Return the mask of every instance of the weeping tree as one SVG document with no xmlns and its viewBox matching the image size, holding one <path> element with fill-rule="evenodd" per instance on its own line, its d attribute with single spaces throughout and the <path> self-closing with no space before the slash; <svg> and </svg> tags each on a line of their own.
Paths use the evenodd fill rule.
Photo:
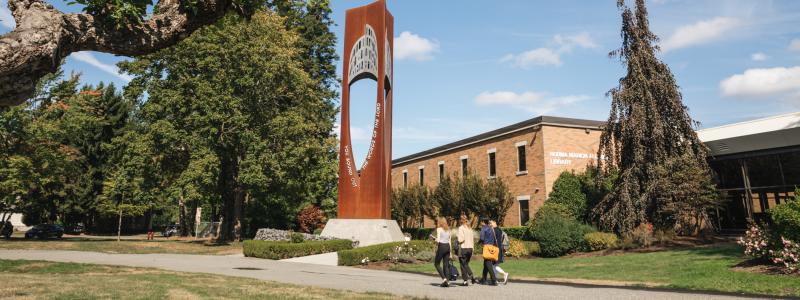
<svg viewBox="0 0 800 300">
<path fill-rule="evenodd" d="M 674 209 L 687 201 L 702 199 L 698 205 L 711 208 L 714 197 L 710 196 L 711 183 L 710 170 L 705 160 L 707 151 L 693 130 L 698 124 L 691 119 L 675 79 L 668 66 L 655 56 L 660 50 L 657 36 L 650 31 L 644 0 L 636 0 L 633 11 L 623 0 L 618 0 L 617 5 L 622 13 L 621 47 L 608 55 L 616 57 L 627 67 L 627 74 L 621 78 L 617 87 L 610 90 L 607 95 L 612 98 L 610 115 L 602 135 L 599 149 L 601 178 L 617 175 L 613 190 L 604 197 L 592 211 L 592 220 L 602 229 L 626 235 L 640 224 L 651 223 L 659 229 L 673 229 L 682 220 L 681 211 Z M 692 172 L 693 181 L 683 181 L 679 190 L 667 189 L 660 185 L 666 182 L 679 182 L 675 176 L 686 176 L 686 172 Z M 675 168 L 682 165 L 681 172 L 674 173 L 663 171 Z"/>
</svg>

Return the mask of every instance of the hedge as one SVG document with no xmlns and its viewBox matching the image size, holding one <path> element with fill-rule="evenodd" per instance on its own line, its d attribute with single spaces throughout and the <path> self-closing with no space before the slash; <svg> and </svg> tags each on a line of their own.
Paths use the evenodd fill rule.
<svg viewBox="0 0 800 300">
<path fill-rule="evenodd" d="M 388 260 L 391 253 L 393 253 L 395 248 L 406 243 L 404 242 L 390 242 L 392 243 L 387 243 L 368 246 L 345 250 L 338 251 L 338 264 L 344 266 L 349 266 L 362 264 L 365 259 L 368 259 L 368 262 L 376 262 Z M 412 246 L 422 249 L 429 248 L 433 251 L 433 243 L 430 241 L 413 240 L 409 242 Z"/>
<path fill-rule="evenodd" d="M 243 245 L 244 256 L 271 259 L 282 259 L 326 253 L 349 249 L 352 249 L 352 241 L 348 240 L 305 241 L 301 243 L 293 243 L 285 241 L 274 241 L 252 240 L 246 240 Z"/>
<path fill-rule="evenodd" d="M 516 227 L 501 227 L 502 230 L 508 235 L 510 239 L 515 240 L 529 241 L 533 241 L 533 240 L 530 235 L 527 227 L 523 226 L 520 226 Z"/>
</svg>

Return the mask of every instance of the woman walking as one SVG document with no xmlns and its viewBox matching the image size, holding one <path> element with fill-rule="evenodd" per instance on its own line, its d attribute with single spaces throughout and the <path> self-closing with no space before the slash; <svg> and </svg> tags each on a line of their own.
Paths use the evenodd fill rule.
<svg viewBox="0 0 800 300">
<path fill-rule="evenodd" d="M 494 264 L 494 271 L 498 273 L 503 275 L 503 285 L 507 285 L 509 273 L 504 271 L 499 265 L 504 262 L 504 258 L 506 250 L 508 250 L 509 244 L 510 242 L 506 233 L 497 225 L 496 221 L 493 220 L 489 223 L 495 232 L 495 234 L 499 240 L 497 244 L 500 245 L 500 250 L 498 260 Z"/>
<path fill-rule="evenodd" d="M 491 279 L 490 285 L 497 285 L 496 276 L 494 270 L 494 261 L 492 260 L 486 259 L 487 248 L 490 246 L 497 247 L 497 241 L 496 234 L 490 225 L 489 218 L 484 218 L 481 220 L 482 224 L 480 235 L 480 242 L 483 246 L 484 256 L 483 264 L 482 277 L 480 281 L 481 284 L 486 284 L 486 279 L 487 274 L 490 275 Z"/>
<path fill-rule="evenodd" d="M 450 269 L 449 271 L 450 263 L 450 255 L 451 251 L 450 240 L 450 229 L 445 218 L 439 218 L 436 230 L 436 236 L 437 248 L 434 263 L 436 269 L 442 280 L 441 287 L 448 287 L 449 285 Z"/>
<path fill-rule="evenodd" d="M 457 239 L 460 246 L 458 255 L 463 281 L 462 286 L 468 286 L 468 279 L 472 284 L 476 283 L 473 273 L 469 265 L 473 253 L 474 245 L 474 230 L 469 226 L 469 222 L 466 216 L 461 216 L 460 223 L 457 233 Z"/>
</svg>

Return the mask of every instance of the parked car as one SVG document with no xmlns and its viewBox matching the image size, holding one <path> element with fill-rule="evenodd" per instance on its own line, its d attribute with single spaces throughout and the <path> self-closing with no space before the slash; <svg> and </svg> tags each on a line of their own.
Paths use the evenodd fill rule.
<svg viewBox="0 0 800 300">
<path fill-rule="evenodd" d="M 64 235 L 64 230 L 62 226 L 53 224 L 40 224 L 35 226 L 29 230 L 25 234 L 25 239 L 36 238 L 42 239 L 47 238 L 60 238 Z"/>
<path fill-rule="evenodd" d="M 162 236 L 166 237 L 170 237 L 179 233 L 178 232 L 179 225 L 177 224 L 166 225 L 162 232 Z"/>
</svg>

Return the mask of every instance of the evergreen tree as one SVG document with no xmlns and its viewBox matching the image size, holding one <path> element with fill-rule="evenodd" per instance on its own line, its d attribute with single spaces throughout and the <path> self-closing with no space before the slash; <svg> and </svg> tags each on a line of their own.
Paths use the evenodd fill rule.
<svg viewBox="0 0 800 300">
<path fill-rule="evenodd" d="M 647 11 L 643 0 L 635 0 L 635 11 L 626 6 L 624 0 L 618 0 L 617 4 L 622 12 L 622 47 L 609 55 L 618 57 L 627 67 L 627 75 L 619 80 L 619 86 L 609 91 L 612 100 L 610 116 L 602 134 L 599 153 L 601 158 L 599 165 L 607 177 L 616 169 L 619 173 L 614 188 L 593 210 L 593 218 L 602 229 L 624 234 L 629 232 L 640 224 L 651 222 L 660 228 L 669 229 L 677 220 L 664 201 L 675 202 L 681 199 L 701 197 L 706 194 L 710 179 L 705 147 L 699 140 L 694 130 L 695 125 L 682 101 L 682 97 L 675 79 L 667 65 L 656 58 L 658 37 L 650 31 Z M 657 186 L 657 179 L 665 174 L 659 171 L 664 163 L 669 161 L 675 164 L 674 160 L 680 160 L 679 164 L 690 166 L 702 180 L 683 186 L 683 196 L 678 197 Z"/>
</svg>

